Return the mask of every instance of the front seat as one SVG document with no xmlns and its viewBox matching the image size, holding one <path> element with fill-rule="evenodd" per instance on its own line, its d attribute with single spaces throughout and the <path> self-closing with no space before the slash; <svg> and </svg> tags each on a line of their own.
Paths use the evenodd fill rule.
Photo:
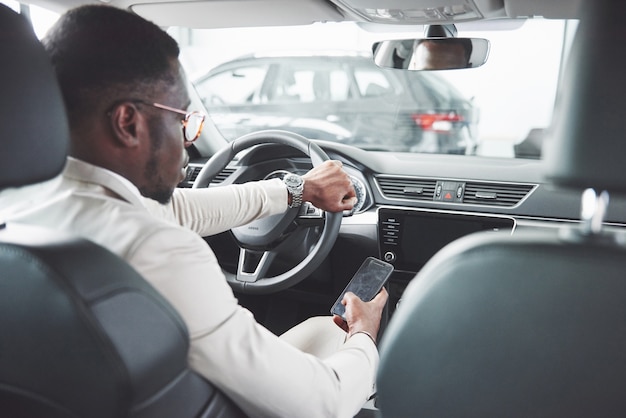
<svg viewBox="0 0 626 418">
<path fill-rule="evenodd" d="M 583 194 L 580 226 L 556 228 L 552 231 L 516 231 L 513 235 L 488 232 L 467 236 L 448 245 L 433 257 L 409 284 L 380 344 L 381 363 L 377 379 L 378 405 L 384 417 L 626 417 L 626 243 L 624 233 L 607 230 L 608 194 L 623 196 L 626 192 L 624 123 L 626 88 L 626 54 L 615 52 L 624 50 L 626 2 L 596 0 L 582 3 L 590 8 L 580 23 L 560 89 L 545 160 L 546 189 L 576 189 Z M 613 209 L 624 210 L 623 198 Z"/>
<path fill-rule="evenodd" d="M 83 239 L 40 228 L 2 222 L 0 206 L 0 415 L 14 418 L 109 417 L 241 417 L 243 413 L 208 382 L 189 369 L 187 363 L 189 336 L 183 320 L 166 301 L 124 261 L 105 249 Z M 60 92 L 45 52 L 25 19 L 0 3 L 0 181 L 0 190 L 36 183 L 54 177 L 64 167 L 69 133 Z"/>
</svg>

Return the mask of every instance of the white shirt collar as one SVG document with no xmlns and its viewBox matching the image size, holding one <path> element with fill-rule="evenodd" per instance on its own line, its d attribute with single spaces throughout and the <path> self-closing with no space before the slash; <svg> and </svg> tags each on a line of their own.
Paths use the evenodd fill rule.
<svg viewBox="0 0 626 418">
<path fill-rule="evenodd" d="M 86 162 L 72 157 L 68 157 L 66 166 L 63 172 L 63 176 L 76 181 L 87 182 L 98 184 L 111 191 L 114 195 L 133 204 L 138 204 L 145 207 L 145 202 L 146 198 L 142 196 L 137 187 L 130 181 L 124 177 L 112 171 Z"/>
</svg>

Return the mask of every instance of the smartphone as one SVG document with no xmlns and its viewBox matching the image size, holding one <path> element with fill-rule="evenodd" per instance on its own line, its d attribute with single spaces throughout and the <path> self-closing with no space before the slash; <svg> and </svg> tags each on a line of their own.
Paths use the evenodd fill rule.
<svg viewBox="0 0 626 418">
<path fill-rule="evenodd" d="M 341 316 L 345 321 L 345 307 L 341 302 L 346 292 L 350 291 L 358 296 L 362 300 L 366 302 L 371 301 L 379 292 L 390 276 L 394 269 L 393 265 L 373 257 L 368 257 L 359 268 L 331 308 L 331 314 Z"/>
</svg>

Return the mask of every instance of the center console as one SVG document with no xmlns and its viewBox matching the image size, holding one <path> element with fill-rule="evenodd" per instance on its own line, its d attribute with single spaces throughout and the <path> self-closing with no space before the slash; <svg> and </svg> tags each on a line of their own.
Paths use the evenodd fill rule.
<svg viewBox="0 0 626 418">
<path fill-rule="evenodd" d="M 400 299 L 403 291 L 408 283 L 429 259 L 438 251 L 449 243 L 463 236 L 476 232 L 484 231 L 505 232 L 512 233 L 515 227 L 515 221 L 511 217 L 480 215 L 474 214 L 411 209 L 383 208 L 378 210 L 378 235 L 380 254 L 380 258 L 394 265 L 395 271 L 389 283 L 388 290 L 390 294 L 389 304 L 391 312 Z"/>
</svg>

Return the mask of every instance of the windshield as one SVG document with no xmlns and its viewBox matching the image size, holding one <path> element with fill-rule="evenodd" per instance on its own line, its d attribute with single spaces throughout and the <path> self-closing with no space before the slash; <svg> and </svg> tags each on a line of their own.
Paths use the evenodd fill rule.
<svg viewBox="0 0 626 418">
<path fill-rule="evenodd" d="M 307 26 L 217 29 L 170 28 L 169 32 L 181 45 L 181 59 L 213 123 L 224 138 L 229 141 L 247 133 L 264 129 L 285 129 L 316 139 L 339 142 L 370 150 L 475 155 L 511 158 L 540 158 L 544 133 L 551 120 L 558 80 L 577 21 L 532 19 L 527 21 L 472 22 L 458 25 L 458 37 L 484 38 L 490 41 L 489 59 L 482 67 L 460 70 L 412 71 L 378 68 L 372 59 L 372 45 L 381 40 L 423 38 L 424 28 L 406 29 L 392 33 L 354 22 L 312 24 Z M 40 38 L 59 15 L 34 6 L 29 11 L 37 34 Z M 16 11 L 21 6 L 13 0 L 2 0 Z"/>
<path fill-rule="evenodd" d="M 382 33 L 354 23 L 321 23 L 308 26 L 195 30 L 173 28 L 169 31 L 181 44 L 181 60 L 216 127 L 228 141 L 247 133 L 263 129 L 287 129 L 311 138 L 344 143 L 366 149 L 390 151 L 479 155 L 500 157 L 539 158 L 543 131 L 550 124 L 561 64 L 576 22 L 537 19 L 526 21 L 459 27 L 459 36 L 484 38 L 490 40 L 490 54 L 486 64 L 478 68 L 437 71 L 412 71 L 378 68 L 372 60 L 372 43 L 385 39 L 422 38 L 423 28 L 414 32 Z"/>
</svg>

